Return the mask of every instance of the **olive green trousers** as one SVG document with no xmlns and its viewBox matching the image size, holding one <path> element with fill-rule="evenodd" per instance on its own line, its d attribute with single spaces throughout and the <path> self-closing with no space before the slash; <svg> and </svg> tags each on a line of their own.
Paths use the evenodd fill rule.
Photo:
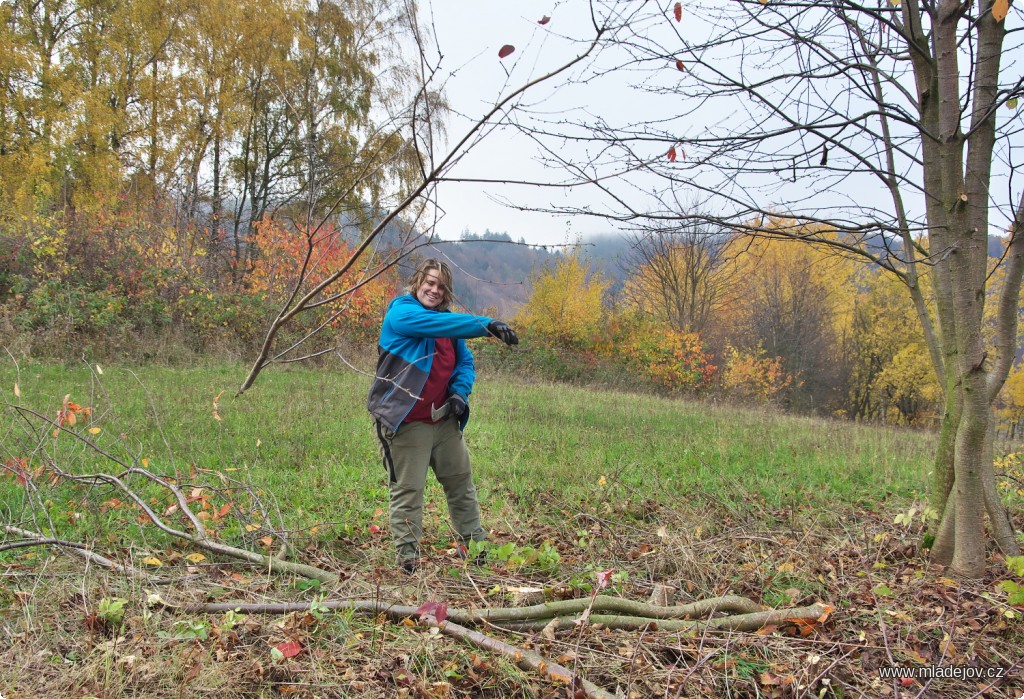
<svg viewBox="0 0 1024 699">
<path fill-rule="evenodd" d="M 477 494 L 472 478 L 469 453 L 456 419 L 449 418 L 433 424 L 418 422 L 403 423 L 395 433 L 377 422 L 377 430 L 384 465 L 388 472 L 390 495 L 389 519 L 391 531 L 399 561 L 419 557 L 425 487 L 428 468 L 432 469 L 445 494 L 453 527 L 461 543 L 485 539 L 487 535 L 481 525 Z"/>
</svg>

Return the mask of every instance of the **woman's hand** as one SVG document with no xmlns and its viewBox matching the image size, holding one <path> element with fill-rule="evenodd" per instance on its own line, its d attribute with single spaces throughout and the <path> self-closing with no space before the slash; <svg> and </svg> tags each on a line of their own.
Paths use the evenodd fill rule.
<svg viewBox="0 0 1024 699">
<path fill-rule="evenodd" d="M 493 320 L 487 325 L 487 329 L 490 334 L 503 342 L 507 345 L 517 345 L 519 341 L 517 336 L 514 330 L 504 322 L 497 320 Z"/>
<path fill-rule="evenodd" d="M 456 418 L 462 417 L 467 411 L 468 407 L 466 399 L 461 395 L 457 393 L 453 393 L 449 397 L 447 402 L 450 407 L 450 415 Z"/>
</svg>

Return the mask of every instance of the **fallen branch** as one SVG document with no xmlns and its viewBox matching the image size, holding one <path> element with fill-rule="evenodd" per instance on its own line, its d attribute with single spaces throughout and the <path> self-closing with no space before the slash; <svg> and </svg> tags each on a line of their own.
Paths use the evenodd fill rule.
<svg viewBox="0 0 1024 699">
<path fill-rule="evenodd" d="M 0 552 L 8 551 L 21 548 L 52 545 L 72 548 L 87 549 L 86 545 L 79 542 L 74 542 L 53 538 L 41 538 L 31 538 L 7 543 L 0 545 Z M 5 532 L 15 534 L 22 536 L 28 535 L 33 536 L 39 536 L 30 532 L 11 526 L 5 525 Z"/>
<path fill-rule="evenodd" d="M 812 624 L 824 620 L 831 612 L 829 605 L 815 604 L 807 607 L 764 611 L 717 618 L 707 620 L 655 619 L 648 617 L 590 614 L 587 623 L 603 625 L 607 628 L 619 630 L 632 630 L 655 629 L 669 631 L 677 631 L 711 629 L 750 632 L 769 626 L 792 624 Z M 543 629 L 553 620 L 547 619 L 502 623 L 503 628 L 519 631 L 538 631 Z M 556 626 L 571 626 L 581 621 L 580 617 L 567 619 L 555 617 L 558 622 Z"/>
<path fill-rule="evenodd" d="M 493 623 L 562 617 L 584 612 L 589 609 L 595 612 L 605 611 L 622 613 L 627 615 L 645 617 L 649 619 L 690 619 L 707 616 L 716 612 L 749 614 L 763 611 L 764 607 L 744 597 L 731 595 L 704 600 L 685 605 L 663 607 L 626 599 L 603 595 L 592 598 L 581 598 L 555 601 L 523 608 L 491 608 L 473 612 L 473 619 Z"/>
<path fill-rule="evenodd" d="M 754 631 L 766 626 L 790 623 L 812 625 L 824 620 L 833 611 L 830 606 L 818 603 L 807 607 L 783 609 L 772 609 L 704 620 L 683 619 L 683 614 L 667 615 L 659 617 L 643 616 L 589 615 L 589 623 L 599 623 L 611 629 L 638 630 L 654 624 L 661 630 L 716 629 L 739 631 Z M 470 625 L 484 623 L 522 630 L 540 630 L 554 619 L 559 619 L 559 625 L 570 626 L 576 622 L 561 615 L 537 616 L 537 607 L 476 610 L 447 608 L 447 619 L 457 624 Z M 217 614 L 232 611 L 243 613 L 281 614 L 310 611 L 312 604 L 303 602 L 290 603 L 205 603 L 174 606 L 184 612 Z M 351 610 L 359 613 L 376 614 L 383 613 L 396 620 L 419 616 L 419 608 L 378 601 L 352 600 L 327 600 L 316 603 L 317 607 L 333 610 Z M 598 596 L 594 601 L 594 610 L 612 610 L 616 607 L 648 607 L 643 604 L 606 596 Z M 577 603 L 576 612 L 589 604 L 589 598 L 565 601 Z M 678 607 L 652 608 L 667 610 L 688 610 L 696 606 L 692 604 Z M 697 604 L 712 609 L 716 609 L 716 598 Z"/>
<path fill-rule="evenodd" d="M 535 652 L 508 644 L 502 641 L 449 621 L 434 624 L 444 634 L 463 640 L 483 649 L 498 653 L 509 658 L 520 668 L 537 672 L 551 681 L 566 685 L 569 689 L 568 696 L 575 697 L 582 690 L 584 696 L 599 699 L 615 699 L 616 695 L 609 693 L 565 667 L 546 660 Z"/>
<path fill-rule="evenodd" d="M 137 466 L 130 466 L 98 447 L 93 441 L 40 413 L 22 406 L 3 404 L 14 409 L 24 416 L 32 416 L 64 434 L 68 434 L 111 462 L 117 464 L 123 469 L 120 474 L 95 473 L 76 475 L 63 470 L 51 460 L 48 467 L 56 476 L 69 481 L 93 486 L 102 485 L 112 486 L 119 490 L 162 531 L 172 536 L 186 541 L 208 552 L 256 564 L 273 572 L 293 574 L 327 584 L 337 584 L 340 579 L 337 574 L 309 565 L 284 560 L 288 550 L 287 542 L 276 555 L 266 555 L 217 542 L 209 538 L 201 519 L 189 508 L 189 500 L 182 489 L 167 479 Z M 141 495 L 128 486 L 124 480 L 131 476 L 139 476 L 169 491 L 177 503 L 177 510 L 187 521 L 193 531 L 184 531 L 171 526 L 153 509 Z M 138 571 L 105 559 L 107 568 L 124 570 L 138 574 Z M 67 547 L 87 549 L 86 545 L 79 545 L 68 542 Z M 42 535 L 29 532 L 31 538 L 42 539 Z"/>
<path fill-rule="evenodd" d="M 165 480 L 139 468 L 131 468 L 118 476 L 106 474 L 93 474 L 86 476 L 77 476 L 65 473 L 55 468 L 61 476 L 70 480 L 95 484 L 104 483 L 116 486 L 136 503 L 158 528 L 171 535 L 184 540 L 205 551 L 256 564 L 273 572 L 294 574 L 304 578 L 315 579 L 327 584 L 335 584 L 340 581 L 337 574 L 309 565 L 283 560 L 275 555 L 267 555 L 217 542 L 207 537 L 205 528 L 196 516 L 188 507 L 187 499 L 181 489 Z M 133 474 L 140 475 L 164 487 L 172 492 L 179 504 L 179 509 L 196 530 L 194 534 L 168 526 L 154 510 L 137 494 L 124 483 L 123 478 Z"/>
<path fill-rule="evenodd" d="M 50 545 L 58 547 L 62 551 L 69 552 L 103 568 L 115 572 L 121 572 L 146 579 L 150 584 L 167 584 L 173 581 L 167 578 L 155 578 L 143 570 L 111 560 L 93 551 L 85 544 L 46 537 L 40 534 L 11 525 L 4 525 L 4 532 L 22 537 L 25 541 L 11 543 L 4 546 L 4 550 L 32 545 Z"/>
<path fill-rule="evenodd" d="M 256 564 L 273 572 L 292 574 L 309 579 L 315 579 L 326 584 L 337 584 L 340 579 L 337 574 L 309 565 L 287 561 L 276 555 L 266 555 L 214 541 L 207 536 L 205 528 L 188 506 L 187 498 L 180 488 L 166 480 L 139 467 L 131 467 L 118 475 L 99 473 L 80 475 L 70 474 L 51 464 L 53 472 L 66 480 L 93 485 L 112 485 L 132 500 L 157 528 L 174 537 L 184 540 L 205 551 Z M 124 479 L 133 475 L 140 476 L 165 488 L 171 492 L 178 504 L 178 510 L 194 529 L 194 533 L 177 529 L 167 524 L 159 514 L 155 512 L 143 498 L 126 484 Z"/>
</svg>

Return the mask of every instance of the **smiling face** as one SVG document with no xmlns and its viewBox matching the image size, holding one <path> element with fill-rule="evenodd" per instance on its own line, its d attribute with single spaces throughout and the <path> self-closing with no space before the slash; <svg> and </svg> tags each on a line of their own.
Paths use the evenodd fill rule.
<svg viewBox="0 0 1024 699">
<path fill-rule="evenodd" d="M 446 298 L 447 288 L 440 276 L 437 269 L 429 269 L 425 271 L 423 280 L 417 288 L 415 294 L 418 301 L 425 307 L 431 309 L 435 309 L 442 305 Z"/>
</svg>

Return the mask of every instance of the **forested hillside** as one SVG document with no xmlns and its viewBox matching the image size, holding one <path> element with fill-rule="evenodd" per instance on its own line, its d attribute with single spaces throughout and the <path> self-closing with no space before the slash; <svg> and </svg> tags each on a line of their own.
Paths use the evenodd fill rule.
<svg viewBox="0 0 1024 699">
<path fill-rule="evenodd" d="M 481 234 L 467 232 L 459 241 L 438 243 L 434 249 L 452 264 L 459 298 L 464 307 L 475 312 L 511 317 L 529 300 L 532 290 L 532 281 L 535 276 L 553 265 L 566 254 L 576 249 L 598 271 L 614 282 L 614 289 L 620 287 L 625 274 L 621 256 L 628 246 L 625 238 L 612 235 L 581 239 L 577 245 L 557 245 L 541 246 L 529 245 L 521 238 L 515 241 L 509 233 L 496 233 L 488 230 Z"/>
</svg>

